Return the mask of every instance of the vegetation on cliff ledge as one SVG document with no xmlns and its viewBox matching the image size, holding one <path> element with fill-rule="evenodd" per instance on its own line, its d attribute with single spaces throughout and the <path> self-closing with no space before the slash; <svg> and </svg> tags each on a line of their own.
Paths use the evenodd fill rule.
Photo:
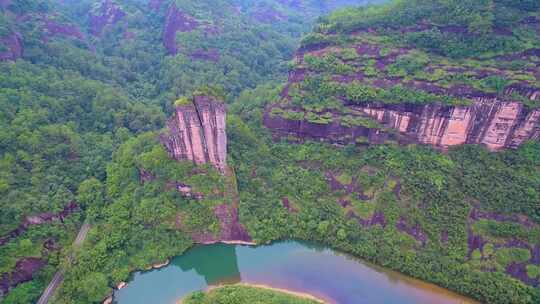
<svg viewBox="0 0 540 304">
<path fill-rule="evenodd" d="M 345 104 L 394 103 L 424 104 L 433 103 L 460 105 L 471 103 L 476 98 L 491 100 L 523 102 L 529 108 L 540 107 L 539 97 L 531 98 L 540 88 L 538 77 L 540 38 L 538 27 L 540 23 L 540 7 L 537 1 L 507 1 L 491 0 L 479 1 L 443 0 L 433 1 L 416 0 L 412 1 L 393 1 L 385 5 L 342 9 L 320 19 L 313 33 L 304 37 L 301 49 L 291 67 L 289 82 L 280 102 L 308 108 L 313 106 L 332 108 L 336 102 Z"/>
<path fill-rule="evenodd" d="M 531 93 L 538 89 L 540 2 L 532 0 L 423 0 L 395 1 L 385 6 L 343 9 L 319 20 L 314 32 L 306 36 L 290 70 L 289 82 L 282 87 L 276 84 L 285 74 L 301 35 L 313 21 L 314 13 L 287 6 L 292 1 L 163 1 L 156 9 L 135 1 L 108 1 L 122 17 L 95 16 L 106 23 L 94 22 L 90 14 L 101 14 L 93 0 L 75 1 L 24 0 L 0 2 L 0 202 L 0 274 L 3 303 L 34 303 L 57 270 L 65 269 L 65 279 L 54 303 L 99 303 L 117 282 L 128 279 L 131 271 L 183 252 L 194 243 L 194 233 L 217 234 L 220 228 L 214 208 L 230 199 L 226 179 L 212 167 L 171 160 L 157 138 L 178 96 L 192 96 L 203 85 L 223 88 L 225 92 L 215 92 L 229 104 L 228 122 L 229 162 L 236 172 L 240 199 L 240 219 L 256 242 L 294 238 L 318 242 L 489 303 L 540 304 L 540 143 L 530 142 L 517 149 L 494 154 L 478 146 L 459 146 L 443 154 L 428 147 L 387 145 L 367 147 L 338 147 L 318 142 L 295 144 L 285 141 L 274 142 L 262 123 L 264 110 L 273 102 L 271 114 L 325 125 L 336 119 L 344 126 L 380 127 L 368 118 L 352 115 L 349 107 L 368 103 L 465 104 L 476 98 L 521 102 L 530 108 L 540 107 L 538 99 L 531 100 Z M 177 30 L 172 34 L 179 52 L 170 55 L 162 39 L 165 26 L 179 26 L 166 17 L 174 2 L 178 15 L 197 24 L 196 28 Z M 17 273 L 17 262 L 26 258 L 37 259 L 42 266 L 21 282 L 12 282 L 10 273 Z M 83 219 L 94 225 L 81 249 L 71 253 L 70 245 Z M 25 225 L 30 215 L 52 218 L 74 202 L 75 212 L 42 225 Z M 230 300 L 233 292 L 247 301 L 256 295 L 229 287 L 224 297 Z M 213 299 L 197 293 L 195 301 Z M 189 186 L 192 197 L 178 191 Z"/>
</svg>

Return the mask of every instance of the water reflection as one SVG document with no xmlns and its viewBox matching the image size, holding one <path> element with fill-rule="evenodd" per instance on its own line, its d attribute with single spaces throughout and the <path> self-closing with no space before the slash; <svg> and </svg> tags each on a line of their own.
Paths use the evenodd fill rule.
<svg viewBox="0 0 540 304">
<path fill-rule="evenodd" d="M 127 287 L 115 293 L 115 302 L 122 304 L 138 304 L 157 303 L 172 304 L 192 292 L 205 289 L 211 285 L 242 282 L 267 285 L 311 294 L 333 304 L 382 303 L 411 304 L 424 303 L 453 304 L 474 302 L 436 286 L 364 262 L 348 255 L 335 252 L 322 246 L 307 243 L 291 242 L 281 242 L 266 246 L 250 247 L 219 244 L 195 247 L 182 256 L 174 258 L 170 265 L 161 269 L 136 274 Z"/>
<path fill-rule="evenodd" d="M 203 277 L 207 285 L 232 284 L 240 282 L 241 278 L 235 246 L 220 244 L 214 245 L 214 250 L 206 250 L 203 246 L 199 246 L 189 251 L 180 258 L 174 259 L 172 265 L 178 267 L 184 271 L 194 270 L 195 272 Z"/>
</svg>

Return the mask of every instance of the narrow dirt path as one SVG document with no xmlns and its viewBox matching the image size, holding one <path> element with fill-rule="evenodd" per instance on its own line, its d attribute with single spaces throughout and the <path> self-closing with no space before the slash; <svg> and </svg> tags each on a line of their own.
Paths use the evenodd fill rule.
<svg viewBox="0 0 540 304">
<path fill-rule="evenodd" d="M 49 300 L 63 281 L 64 277 L 64 272 L 61 268 L 54 276 L 50 283 L 45 290 L 37 302 L 37 304 L 47 304 Z M 84 241 L 91 227 L 89 223 L 84 223 L 80 229 L 76 237 L 72 246 L 75 247 L 79 247 Z M 69 260 L 72 261 L 74 257 L 70 255 Z"/>
</svg>

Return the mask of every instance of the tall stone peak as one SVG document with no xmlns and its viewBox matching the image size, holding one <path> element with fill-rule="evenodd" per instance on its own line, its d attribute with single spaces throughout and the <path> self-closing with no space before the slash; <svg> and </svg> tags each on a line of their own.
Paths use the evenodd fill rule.
<svg viewBox="0 0 540 304">
<path fill-rule="evenodd" d="M 226 121 L 226 107 L 224 103 L 216 97 L 208 95 L 196 95 L 192 98 L 188 99 L 180 99 L 175 106 L 175 113 L 167 122 L 167 130 L 160 137 L 161 142 L 164 144 L 171 158 L 178 160 L 190 160 L 197 164 L 211 163 L 220 172 L 225 173 L 227 166 L 226 162 L 227 152 Z"/>
</svg>

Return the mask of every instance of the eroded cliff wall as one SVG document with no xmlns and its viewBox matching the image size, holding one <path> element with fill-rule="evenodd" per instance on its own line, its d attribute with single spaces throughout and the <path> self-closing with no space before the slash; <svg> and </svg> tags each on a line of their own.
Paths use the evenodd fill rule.
<svg viewBox="0 0 540 304">
<path fill-rule="evenodd" d="M 515 148 L 528 140 L 540 140 L 540 109 L 528 110 L 520 102 L 501 102 L 477 98 L 472 106 L 457 106 L 453 107 L 434 104 L 423 106 L 392 105 L 359 107 L 358 109 L 387 126 L 398 130 L 414 138 L 420 143 L 427 144 L 445 149 L 451 146 L 463 144 L 482 144 L 493 151 L 505 148 Z"/>
<path fill-rule="evenodd" d="M 173 117 L 167 122 L 167 131 L 161 135 L 161 140 L 171 157 L 178 160 L 190 160 L 197 164 L 211 163 L 215 168 L 224 174 L 226 167 L 227 144 L 226 131 L 226 108 L 224 104 L 213 97 L 200 95 L 196 95 L 191 102 L 176 106 L 175 113 Z"/>
<path fill-rule="evenodd" d="M 316 123 L 305 120 L 295 120 L 276 115 L 272 115 L 269 109 L 264 117 L 264 125 L 271 130 L 275 138 L 287 137 L 300 141 L 309 139 L 339 144 L 361 143 L 370 144 L 382 144 L 389 140 L 404 144 L 415 142 L 430 145 L 444 150 L 452 146 L 464 144 L 483 144 L 492 152 L 506 148 L 516 148 L 528 140 L 540 140 L 540 109 L 530 110 L 518 102 L 502 102 L 478 98 L 471 106 L 446 106 L 439 104 L 420 105 L 404 104 L 391 105 L 387 104 L 377 104 L 362 106 L 350 106 L 349 109 L 359 117 L 365 116 L 373 119 L 380 123 L 380 127 L 353 126 L 343 125 L 341 116 L 334 113 L 331 121 L 326 123 Z M 399 134 L 393 133 L 388 129 L 399 130 Z"/>
</svg>

